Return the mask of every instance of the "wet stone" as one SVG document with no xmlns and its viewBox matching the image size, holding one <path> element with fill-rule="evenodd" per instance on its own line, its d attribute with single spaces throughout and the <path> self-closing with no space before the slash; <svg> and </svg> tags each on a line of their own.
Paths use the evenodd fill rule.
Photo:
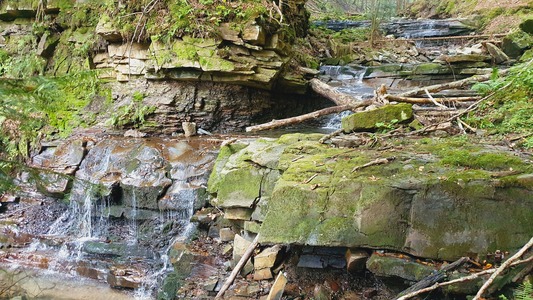
<svg viewBox="0 0 533 300">
<path fill-rule="evenodd" d="M 231 228 L 221 228 L 219 231 L 219 235 L 220 239 L 222 242 L 226 242 L 234 240 L 235 234 Z"/>
</svg>

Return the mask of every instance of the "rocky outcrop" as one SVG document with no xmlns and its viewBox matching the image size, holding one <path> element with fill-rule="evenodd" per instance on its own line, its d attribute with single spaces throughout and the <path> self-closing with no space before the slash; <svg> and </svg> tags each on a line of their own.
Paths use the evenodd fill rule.
<svg viewBox="0 0 533 300">
<path fill-rule="evenodd" d="M 530 238 L 533 218 L 528 208 L 533 202 L 533 186 L 526 180 L 533 172 L 530 163 L 498 149 L 488 149 L 468 143 L 448 144 L 444 141 L 426 139 L 417 145 L 406 146 L 400 151 L 383 151 L 334 148 L 316 142 L 321 135 L 288 135 L 276 140 L 263 139 L 229 145 L 222 148 L 209 181 L 208 190 L 212 196 L 211 203 L 223 209 L 229 214 L 237 210 L 248 212 L 241 222 L 245 219 L 263 223 L 259 231 L 263 243 L 291 243 L 304 245 L 383 248 L 406 252 L 418 256 L 437 259 L 453 260 L 464 255 L 485 255 L 498 249 L 516 250 Z M 380 166 L 357 168 L 377 158 L 391 158 L 390 163 Z"/>
</svg>

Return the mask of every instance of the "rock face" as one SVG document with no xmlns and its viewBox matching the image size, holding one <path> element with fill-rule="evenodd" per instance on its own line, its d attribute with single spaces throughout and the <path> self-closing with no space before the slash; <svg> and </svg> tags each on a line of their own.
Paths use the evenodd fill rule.
<svg viewBox="0 0 533 300">
<path fill-rule="evenodd" d="M 199 82 L 195 83 L 180 81 L 152 81 L 141 79 L 136 81 L 113 85 L 113 94 L 115 98 L 115 107 L 126 107 L 132 103 L 136 93 L 143 93 L 142 105 L 155 108 L 154 113 L 146 117 L 146 121 L 152 125 L 142 128 L 144 132 L 169 135 L 178 132 L 183 132 L 182 122 L 195 122 L 198 128 L 213 132 L 226 132 L 240 130 L 253 123 L 261 123 L 281 116 L 286 117 L 305 112 L 326 105 L 321 99 L 296 95 L 291 96 L 274 94 L 268 91 L 243 86 L 209 82 Z"/>
<path fill-rule="evenodd" d="M 116 24 L 120 17 L 114 18 L 107 15 L 113 9 L 91 1 L 68 1 L 59 5 L 52 1 L 43 1 L 45 17 L 62 29 L 51 28 L 49 33 L 36 33 L 32 28 L 39 1 L 21 1 L 9 0 L 0 3 L 0 53 L 2 57 L 12 57 L 22 61 L 32 59 L 32 70 L 23 69 L 28 73 L 56 76 L 75 74 L 92 70 L 103 80 L 109 81 L 111 108 L 106 106 L 98 98 L 91 104 L 90 113 L 100 116 L 101 123 L 132 103 L 131 96 L 144 90 L 146 97 L 139 105 L 150 110 L 150 124 L 159 124 L 150 130 L 167 134 L 183 132 L 181 122 L 195 122 L 202 129 L 212 132 L 220 132 L 240 130 L 253 123 L 305 113 L 318 107 L 314 100 L 303 96 L 307 91 L 306 80 L 297 72 L 289 74 L 288 66 L 292 57 L 292 39 L 303 36 L 308 26 L 306 13 L 303 8 L 305 1 L 294 1 L 289 5 L 282 5 L 283 15 L 301 27 L 292 29 L 290 34 L 281 29 L 277 20 L 270 18 L 250 17 L 250 22 L 236 23 L 222 23 L 213 28 L 206 26 L 205 38 L 180 33 L 163 40 L 159 35 L 131 40 L 125 38 L 124 30 L 137 24 Z M 72 15 L 76 15 L 77 25 L 71 24 Z M 7 74 L 2 76 L 19 76 L 32 74 Z M 158 23 L 162 20 L 149 20 L 148 23 Z M 125 124 L 128 130 L 133 125 Z"/>
<path fill-rule="evenodd" d="M 516 250 L 533 235 L 533 216 L 528 208 L 533 204 L 533 186 L 520 178 L 525 178 L 533 172 L 531 165 L 516 157 L 496 149 L 484 149 L 480 146 L 464 143 L 450 145 L 438 140 L 426 140 L 415 146 L 407 146 L 402 151 L 378 152 L 372 150 L 356 151 L 349 149 L 333 148 L 316 142 L 322 135 L 286 135 L 277 140 L 260 139 L 252 142 L 231 144 L 222 148 L 208 183 L 208 190 L 212 196 L 211 203 L 225 210 L 239 208 L 252 211 L 249 219 L 262 223 L 259 231 L 262 243 L 291 243 L 305 245 L 384 248 L 407 252 L 417 256 L 439 259 L 453 260 L 466 254 L 484 255 L 497 249 Z M 397 158 L 389 164 L 364 168 L 352 173 L 354 167 L 361 166 L 375 159 L 393 157 Z M 510 168 L 519 175 L 505 175 Z"/>
</svg>

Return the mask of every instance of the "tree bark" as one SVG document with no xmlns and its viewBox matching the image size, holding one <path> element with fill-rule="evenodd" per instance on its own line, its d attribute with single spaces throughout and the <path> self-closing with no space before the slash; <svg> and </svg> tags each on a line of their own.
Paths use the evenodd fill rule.
<svg viewBox="0 0 533 300">
<path fill-rule="evenodd" d="M 362 100 L 336 90 L 332 87 L 316 78 L 310 79 L 311 88 L 318 94 L 330 100 L 339 106 L 342 105 L 355 105 Z"/>
</svg>

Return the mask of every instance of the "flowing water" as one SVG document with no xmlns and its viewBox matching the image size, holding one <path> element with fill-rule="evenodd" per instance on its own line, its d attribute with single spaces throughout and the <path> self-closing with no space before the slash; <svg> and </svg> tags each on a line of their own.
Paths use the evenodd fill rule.
<svg viewBox="0 0 533 300">
<path fill-rule="evenodd" d="M 104 141 L 92 147 L 81 164 L 70 190 L 69 204 L 56 220 L 40 224 L 43 233 L 32 237 L 32 242 L 22 249 L 12 249 L 0 252 L 6 276 L 12 278 L 22 277 L 17 287 L 33 298 L 42 299 L 152 299 L 161 281 L 172 269 L 168 252 L 176 242 L 185 242 L 195 230 L 195 225 L 189 221 L 195 210 L 204 205 L 206 200 L 204 192 L 210 169 L 216 155 L 217 143 L 193 142 L 173 140 L 129 140 L 118 139 Z M 91 278 L 75 285 L 88 292 L 68 288 L 81 277 Z M 115 290 L 110 287 L 126 288 L 126 290 Z M 44 206 L 42 213 L 47 213 Z"/>
</svg>

